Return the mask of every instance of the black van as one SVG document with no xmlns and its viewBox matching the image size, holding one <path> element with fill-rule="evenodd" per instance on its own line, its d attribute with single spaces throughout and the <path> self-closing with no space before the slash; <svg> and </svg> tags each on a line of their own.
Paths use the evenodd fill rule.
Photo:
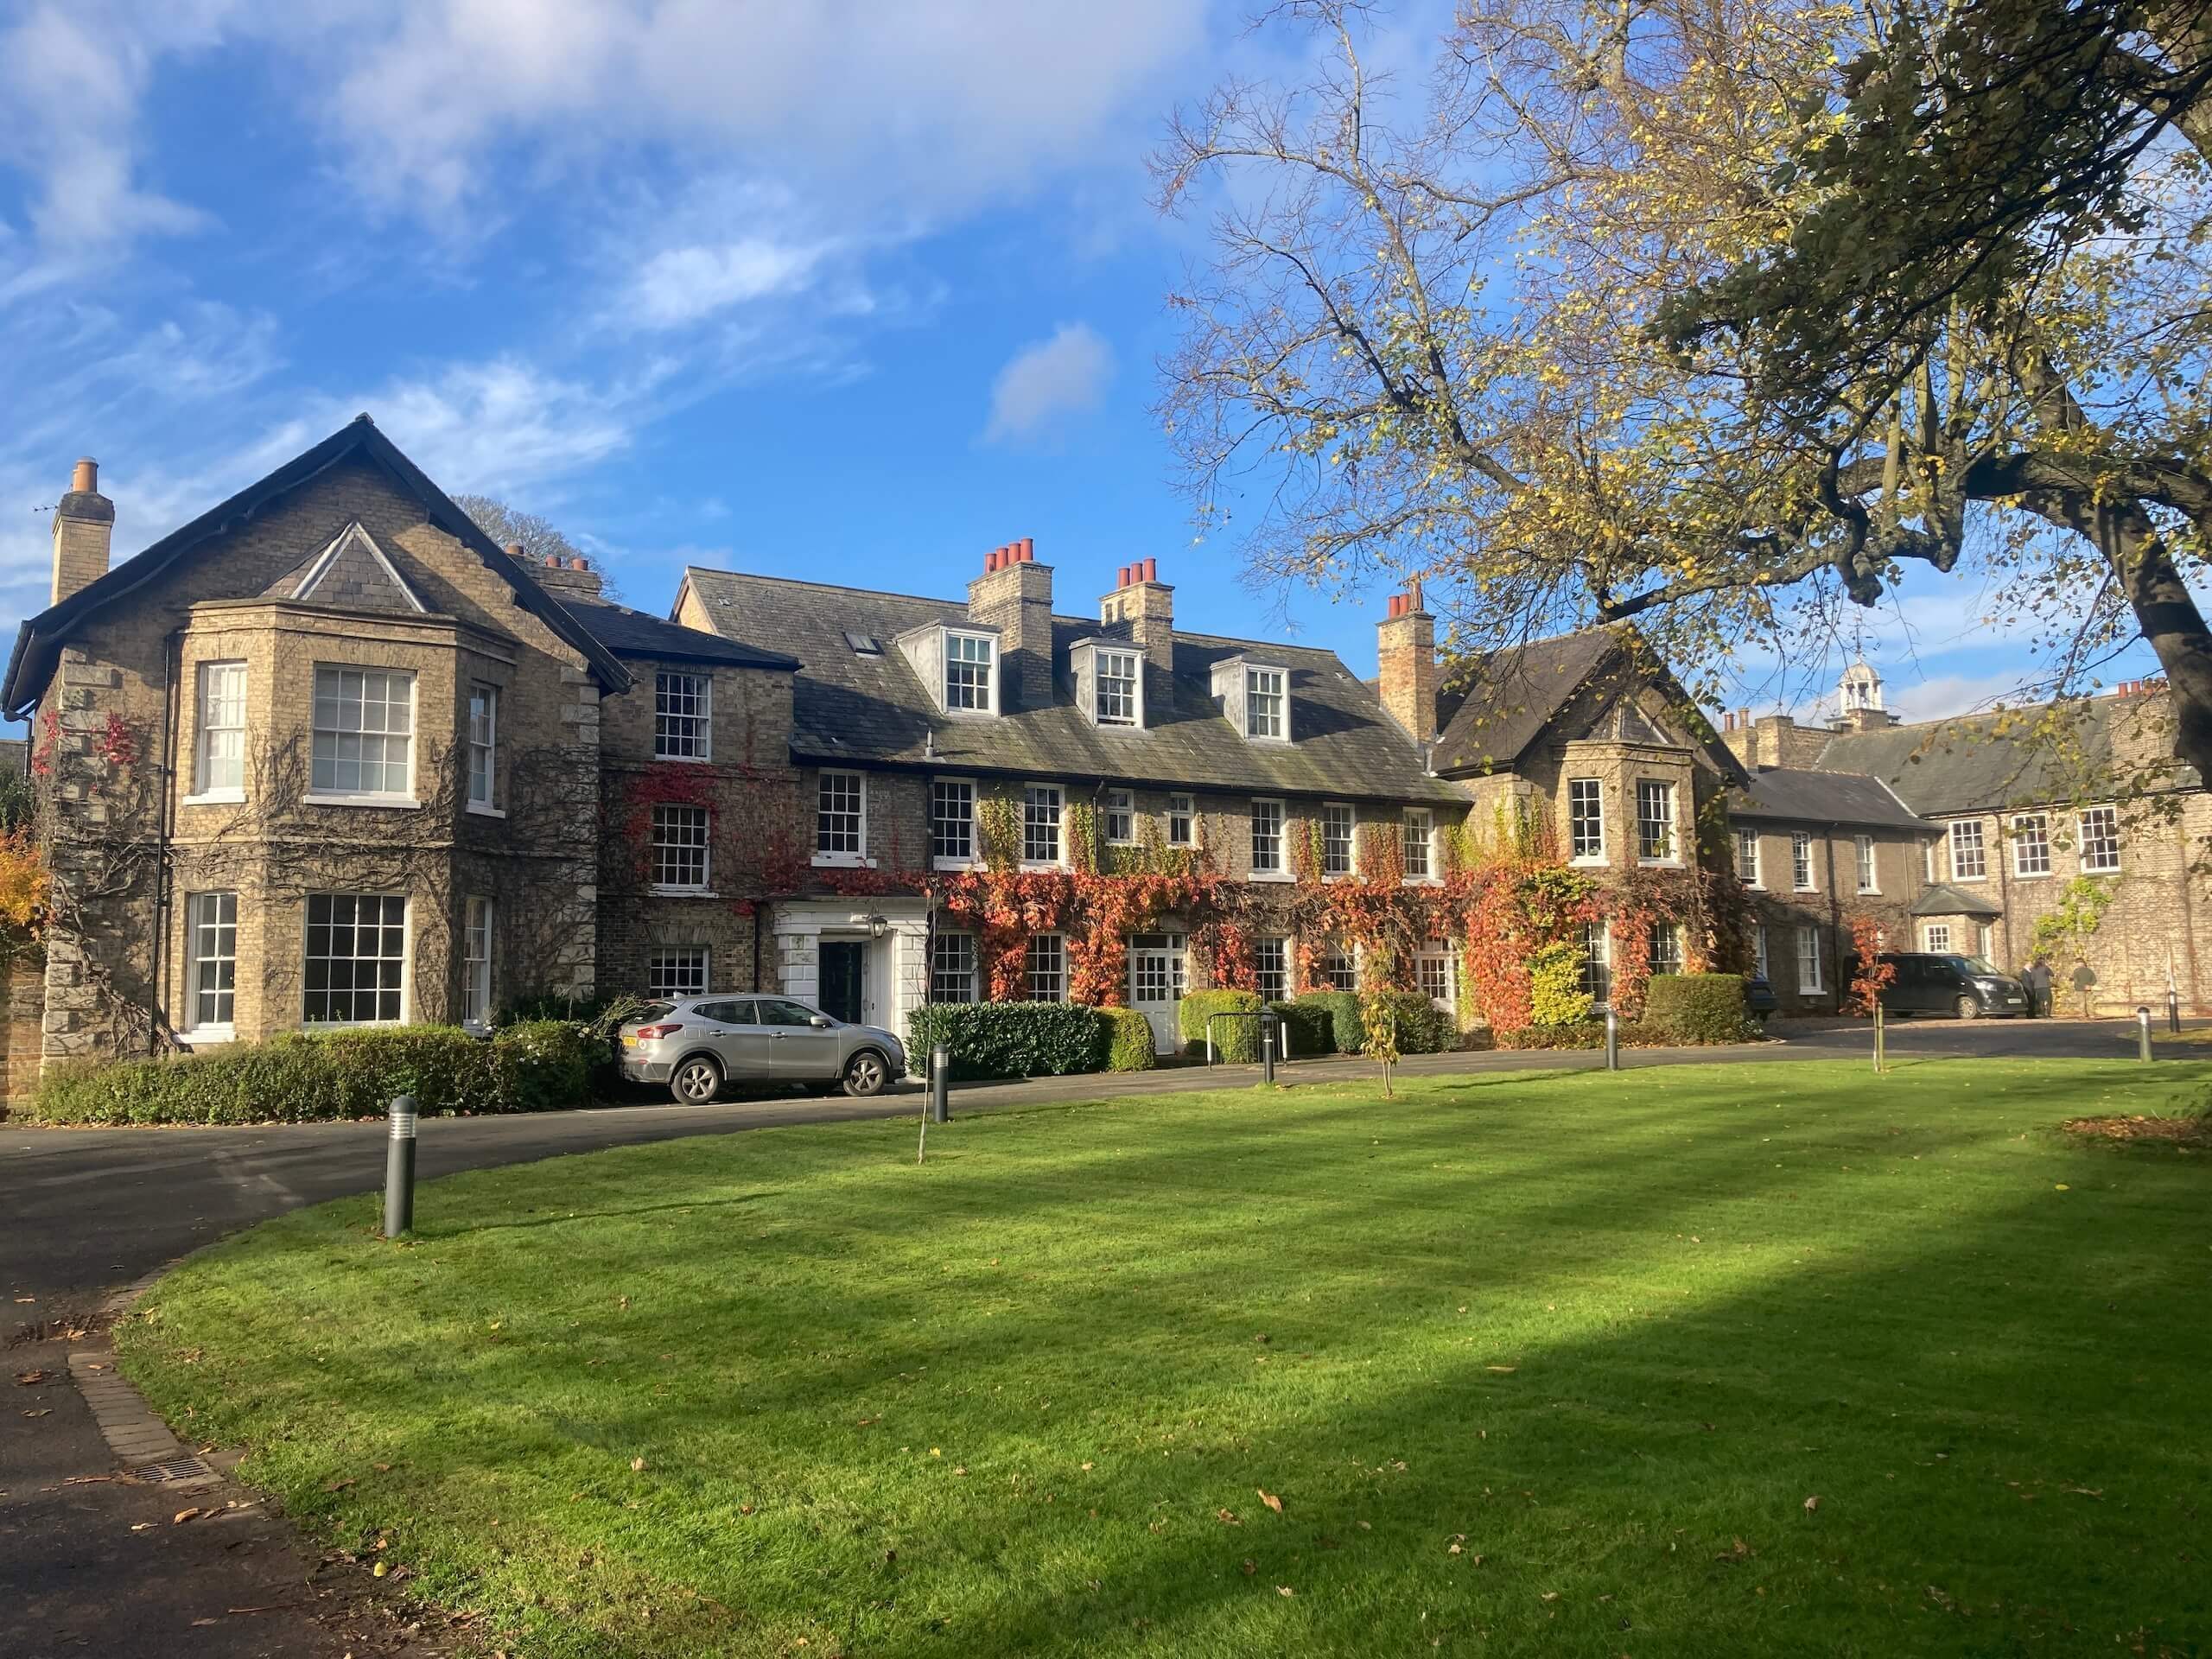
<svg viewBox="0 0 2212 1659">
<path fill-rule="evenodd" d="M 1879 960 L 1895 967 L 1895 976 L 1880 995 L 1884 1011 L 1895 1014 L 1953 1014 L 1964 1020 L 1988 1015 L 2027 1015 L 2031 1009 L 2028 992 L 2022 982 L 1980 957 L 1949 953 L 1885 953 Z"/>
</svg>

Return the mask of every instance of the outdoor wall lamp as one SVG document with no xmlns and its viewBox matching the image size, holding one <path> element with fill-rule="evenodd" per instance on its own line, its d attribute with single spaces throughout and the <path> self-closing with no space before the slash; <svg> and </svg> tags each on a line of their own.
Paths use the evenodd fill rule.
<svg viewBox="0 0 2212 1659">
<path fill-rule="evenodd" d="M 887 918 L 880 914 L 872 914 L 865 918 L 871 938 L 880 941 L 889 931 L 890 925 Z"/>
</svg>

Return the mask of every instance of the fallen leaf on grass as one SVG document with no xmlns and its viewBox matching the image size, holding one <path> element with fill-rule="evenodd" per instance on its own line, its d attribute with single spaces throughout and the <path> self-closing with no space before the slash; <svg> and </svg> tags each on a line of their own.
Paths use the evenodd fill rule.
<svg viewBox="0 0 2212 1659">
<path fill-rule="evenodd" d="M 1217 1509 L 1217 1519 L 1224 1525 L 1240 1525 L 1241 1522 L 1238 1516 L 1231 1510 L 1226 1508 Z"/>
<path fill-rule="evenodd" d="M 636 1457 L 632 1459 L 631 1465 L 633 1471 L 642 1471 L 645 1465 L 645 1460 L 641 1457 Z"/>
<path fill-rule="evenodd" d="M 1268 1493 L 1263 1489 L 1257 1489 L 1259 1497 L 1270 1510 L 1279 1514 L 1283 1512 L 1283 1503 L 1279 1496 Z"/>
<path fill-rule="evenodd" d="M 1559 1592 L 1541 1592 L 1541 1599 L 1546 1602 L 1550 1602 L 1558 1599 Z"/>
<path fill-rule="evenodd" d="M 385 1560 L 379 1560 L 372 1566 L 372 1577 L 380 1579 L 385 1577 L 389 1572 L 388 1565 Z"/>
<path fill-rule="evenodd" d="M 1256 1562 L 1249 1559 L 1246 1559 L 1242 1564 L 1243 1573 L 1247 1576 L 1254 1576 L 1256 1573 Z"/>
<path fill-rule="evenodd" d="M 347 1478 L 327 1482 L 323 1489 L 327 1493 L 336 1493 L 356 1484 L 353 1478 Z"/>
<path fill-rule="evenodd" d="M 1809 1512 L 1817 1510 L 1820 1502 L 1819 1495 L 1813 1495 L 1808 1497 L 1803 1504 L 1804 1510 Z"/>
<path fill-rule="evenodd" d="M 1278 1586 L 1277 1590 L 1279 1595 L 1286 1598 L 1294 1597 L 1296 1592 L 1289 1586 Z"/>
<path fill-rule="evenodd" d="M 1485 1367 L 1490 1372 L 1500 1374 L 1511 1374 L 1517 1370 L 1517 1366 L 1504 1364 L 1491 1364 Z"/>
</svg>

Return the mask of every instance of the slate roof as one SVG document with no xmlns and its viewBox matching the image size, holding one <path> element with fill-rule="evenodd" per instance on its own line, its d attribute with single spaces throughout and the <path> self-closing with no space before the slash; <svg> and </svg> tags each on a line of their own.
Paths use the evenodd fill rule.
<svg viewBox="0 0 2212 1659">
<path fill-rule="evenodd" d="M 614 656 L 631 658 L 691 661 L 791 671 L 801 666 L 796 658 L 680 624 L 607 601 L 567 596 L 555 601 Z"/>
<path fill-rule="evenodd" d="M 1093 619 L 1052 618 L 1053 704 L 986 720 L 944 717 L 894 641 L 899 633 L 926 624 L 965 622 L 965 602 L 881 593 L 692 567 L 683 577 L 723 635 L 757 647 L 790 652 L 802 664 L 795 689 L 794 756 L 805 760 L 988 772 L 1039 778 L 1084 778 L 1155 785 L 1374 801 L 1465 803 L 1464 792 L 1425 772 L 1421 749 L 1389 719 L 1373 694 L 1329 651 L 1176 631 L 1173 708 L 1147 707 L 1145 730 L 1099 729 L 1074 705 L 1068 650 L 1077 640 L 1115 634 Z M 1223 718 L 1211 701 L 1211 665 L 1239 653 L 1288 671 L 1294 742 L 1250 743 Z M 873 635 L 883 646 L 879 655 L 856 654 L 845 632 Z"/>
<path fill-rule="evenodd" d="M 1623 640 L 1606 629 L 1588 629 L 1496 651 L 1448 670 L 1439 699 L 1440 734 L 1433 760 L 1440 772 L 1506 769 L 1547 731 L 1581 687 L 1607 662 L 1624 649 Z"/>
<path fill-rule="evenodd" d="M 1932 830 L 1878 779 L 1857 774 L 1797 768 L 1754 767 L 1746 787 L 1730 791 L 1727 804 L 1732 817 L 1751 819 Z"/>
<path fill-rule="evenodd" d="M 2158 707 L 2157 698 L 2094 698 L 2055 715 L 2066 734 L 2060 743 L 2037 727 L 2042 709 L 1975 715 L 1833 735 L 1815 763 L 1822 772 L 1863 773 L 1884 781 L 1914 810 L 1926 817 L 2069 800 L 2092 779 L 2129 776 L 2139 766 L 2114 750 L 2127 721 Z M 2180 766 L 2129 790 L 2198 788 L 2195 770 Z M 2149 747 L 2163 757 L 2166 748 L 2154 741 Z"/>
<path fill-rule="evenodd" d="M 1939 883 L 1927 887 L 1910 908 L 1908 914 L 1917 917 L 1961 915 L 1993 918 L 2002 915 L 1999 906 L 1980 895 L 1965 893 L 1952 886 Z"/>
<path fill-rule="evenodd" d="M 11 718 L 22 719 L 44 693 L 70 632 L 88 615 L 158 576 L 203 542 L 249 517 L 267 501 L 301 486 L 346 457 L 359 454 L 381 466 L 421 503 L 430 523 L 464 543 L 514 588 L 518 604 L 582 654 L 606 690 L 626 691 L 633 682 L 621 664 L 529 578 L 456 505 L 363 414 L 301 454 L 123 563 L 58 604 L 22 622 L 0 692 L 0 707 Z"/>
</svg>

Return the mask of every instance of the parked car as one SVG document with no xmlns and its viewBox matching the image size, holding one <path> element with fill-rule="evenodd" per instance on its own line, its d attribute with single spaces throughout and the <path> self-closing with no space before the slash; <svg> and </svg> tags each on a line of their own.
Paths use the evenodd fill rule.
<svg viewBox="0 0 2212 1659">
<path fill-rule="evenodd" d="M 1964 1020 L 1993 1015 L 2026 1016 L 2030 1011 L 2029 994 L 2022 982 L 1980 957 L 1949 953 L 1885 953 L 1879 960 L 1897 969 L 1891 983 L 1883 988 L 1880 1000 L 1885 1012 L 1895 1014 L 1951 1013 Z"/>
<path fill-rule="evenodd" d="M 681 998 L 654 1004 L 619 1031 L 621 1075 L 633 1082 L 665 1084 L 678 1103 L 703 1104 L 714 1101 L 728 1084 L 842 1084 L 847 1094 L 863 1098 L 880 1092 L 906 1069 L 906 1055 L 898 1038 L 884 1029 L 842 1022 L 805 1002 L 784 995 L 721 994 Z"/>
<path fill-rule="evenodd" d="M 1763 975 L 1754 973 L 1745 980 L 1745 1004 L 1747 1013 L 1762 1025 L 1778 1009 L 1778 1001 L 1768 979 Z"/>
</svg>

